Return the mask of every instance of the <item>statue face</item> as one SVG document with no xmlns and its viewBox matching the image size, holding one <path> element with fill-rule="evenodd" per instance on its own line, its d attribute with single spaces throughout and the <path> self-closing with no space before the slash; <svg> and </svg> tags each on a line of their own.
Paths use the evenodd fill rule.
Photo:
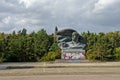
<svg viewBox="0 0 120 80">
<path fill-rule="evenodd" d="M 72 35 L 72 41 L 78 42 L 78 38 L 79 36 L 77 32 L 73 32 Z"/>
</svg>

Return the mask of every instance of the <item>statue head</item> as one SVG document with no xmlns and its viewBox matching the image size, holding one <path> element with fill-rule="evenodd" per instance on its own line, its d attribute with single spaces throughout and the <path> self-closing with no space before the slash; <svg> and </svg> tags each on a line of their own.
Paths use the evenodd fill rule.
<svg viewBox="0 0 120 80">
<path fill-rule="evenodd" d="M 72 35 L 72 42 L 76 42 L 77 43 L 79 38 L 79 34 L 77 32 L 73 32 Z"/>
</svg>

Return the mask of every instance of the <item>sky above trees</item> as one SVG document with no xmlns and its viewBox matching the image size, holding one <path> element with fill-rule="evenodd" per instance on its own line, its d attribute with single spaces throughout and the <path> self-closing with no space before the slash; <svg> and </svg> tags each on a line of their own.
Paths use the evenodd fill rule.
<svg viewBox="0 0 120 80">
<path fill-rule="evenodd" d="M 16 31 L 18 31 L 22 29 L 22 28 L 26 28 L 29 33 L 33 31 L 37 31 L 43 28 L 49 33 L 53 33 L 54 31 L 55 26 L 58 26 L 58 29 L 69 28 L 71 28 L 76 30 L 79 32 L 84 32 L 90 30 L 88 31 L 95 32 L 107 32 L 120 30 L 120 11 L 119 7 L 120 3 L 120 0 L 1 0 L 0 3 L 0 32 L 10 33 L 11 32 L 15 30 Z"/>
</svg>

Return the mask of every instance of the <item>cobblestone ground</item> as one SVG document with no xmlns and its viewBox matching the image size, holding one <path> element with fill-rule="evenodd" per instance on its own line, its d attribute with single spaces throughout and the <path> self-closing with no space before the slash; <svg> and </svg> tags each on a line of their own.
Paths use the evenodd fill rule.
<svg viewBox="0 0 120 80">
<path fill-rule="evenodd" d="M 0 80 L 69 80 L 67 79 L 72 80 L 120 80 L 120 62 L 108 62 L 106 63 L 4 63 L 0 64 Z M 13 69 L 7 69 L 7 67 L 11 67 Z M 14 69 L 15 68 L 17 69 Z"/>
</svg>

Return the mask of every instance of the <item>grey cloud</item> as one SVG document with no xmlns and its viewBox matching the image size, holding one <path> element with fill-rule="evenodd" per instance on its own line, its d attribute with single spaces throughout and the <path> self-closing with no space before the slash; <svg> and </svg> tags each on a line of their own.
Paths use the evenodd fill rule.
<svg viewBox="0 0 120 80">
<path fill-rule="evenodd" d="M 0 27 L 0 31 L 6 31 L 11 32 L 12 30 L 16 30 L 16 31 L 24 27 L 28 29 L 28 32 L 30 32 L 33 30 L 37 31 L 38 30 L 42 28 L 44 28 L 46 29 L 48 33 L 52 33 L 55 26 L 58 26 L 59 29 L 68 28 L 72 28 L 81 32 L 86 31 L 100 32 L 103 31 L 103 32 L 114 31 L 118 29 L 120 29 L 119 27 L 120 25 L 120 14 L 119 16 L 120 11 L 119 9 L 120 1 L 117 0 L 117 2 L 112 3 L 104 8 L 100 9 L 97 8 L 96 3 L 97 5 L 100 1 L 104 1 L 102 0 L 62 0 L 1 0 L 0 5 L 0 22 L 4 19 L 9 16 L 11 17 L 11 21 L 7 25 L 2 23 L 0 23 L 0 26 L 4 26 L 5 27 Z M 108 0 L 106 0 L 106 4 Z M 105 3 L 104 5 L 106 5 Z"/>
<path fill-rule="evenodd" d="M 120 14 L 119 4 L 120 6 L 120 1 L 118 0 L 111 0 L 115 3 L 107 5 L 102 9 L 98 9 L 96 12 L 92 12 L 91 14 L 91 18 L 90 16 L 91 21 L 94 21 L 91 23 L 95 23 L 97 25 L 98 24 L 99 25 L 108 27 L 109 26 L 114 26 L 115 27 L 116 25 L 116 28 L 118 24 L 119 26 L 120 17 L 119 12 Z M 110 0 L 106 0 L 108 1 Z"/>
</svg>

